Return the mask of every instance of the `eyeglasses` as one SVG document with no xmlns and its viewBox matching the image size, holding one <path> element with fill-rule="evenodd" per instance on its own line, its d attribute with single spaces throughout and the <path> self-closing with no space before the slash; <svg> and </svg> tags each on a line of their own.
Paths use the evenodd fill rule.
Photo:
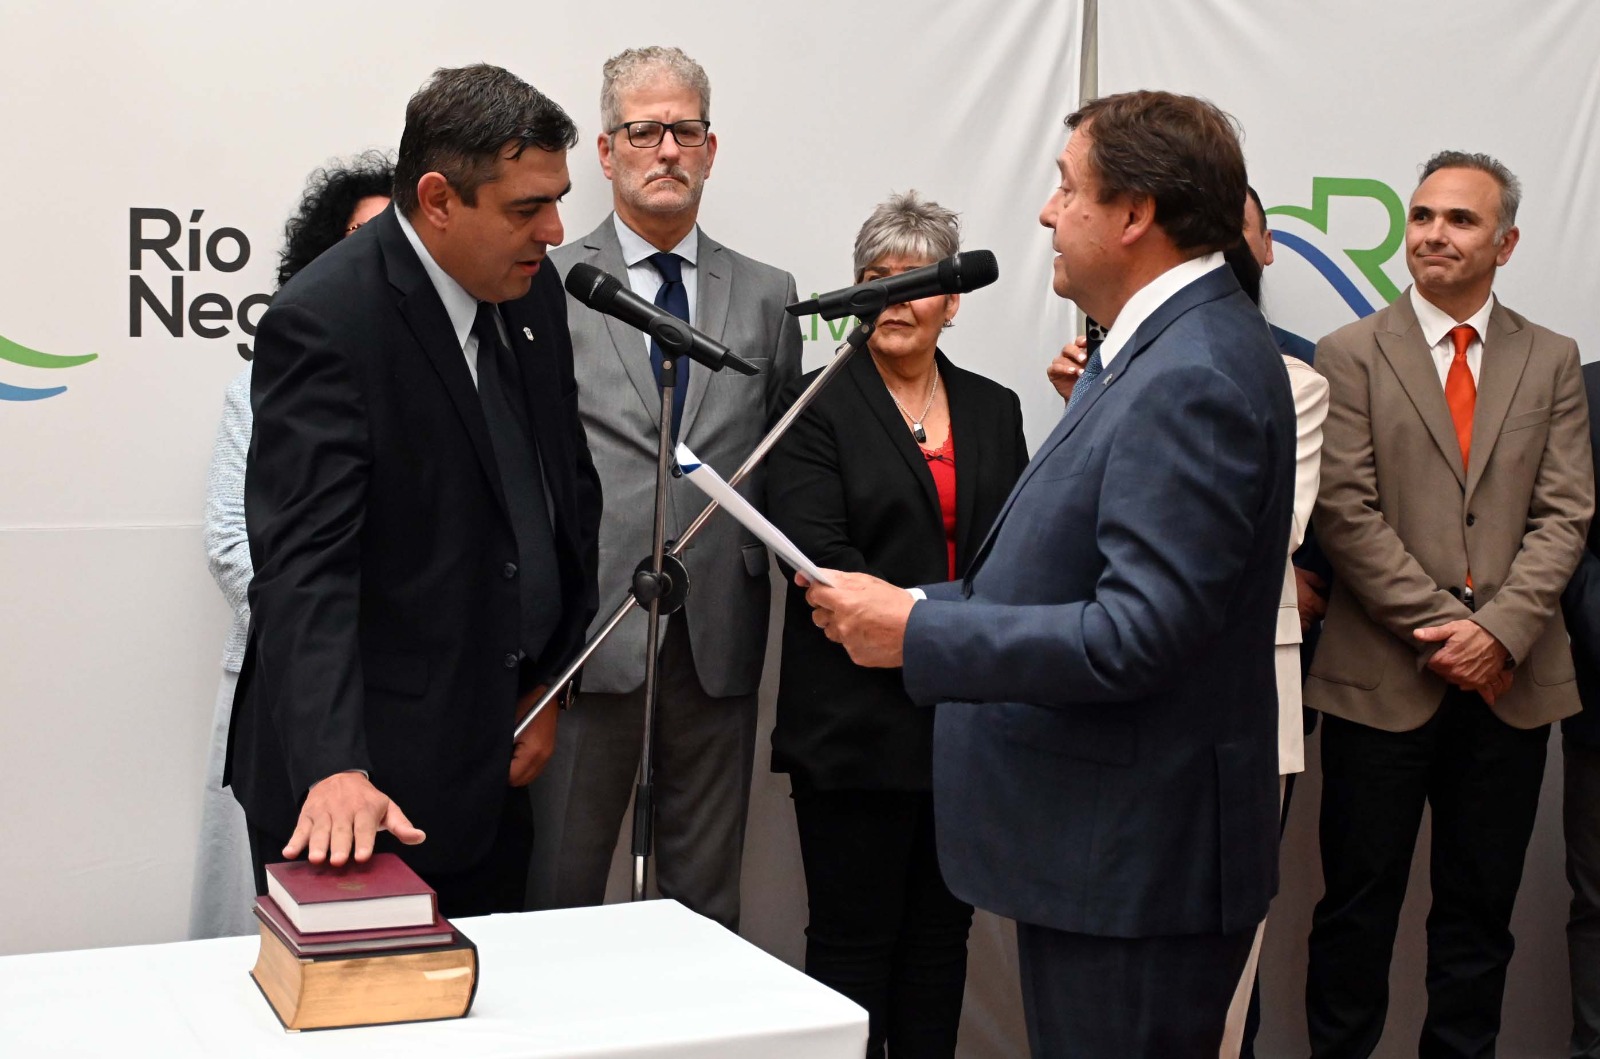
<svg viewBox="0 0 1600 1059">
<path fill-rule="evenodd" d="M 621 130 L 626 130 L 629 144 L 637 148 L 653 148 L 662 142 L 666 131 L 670 129 L 674 139 L 680 147 L 690 148 L 704 145 L 708 140 L 709 120 L 684 120 L 669 124 L 656 121 L 643 121 L 623 122 L 609 130 L 613 134 Z"/>
</svg>

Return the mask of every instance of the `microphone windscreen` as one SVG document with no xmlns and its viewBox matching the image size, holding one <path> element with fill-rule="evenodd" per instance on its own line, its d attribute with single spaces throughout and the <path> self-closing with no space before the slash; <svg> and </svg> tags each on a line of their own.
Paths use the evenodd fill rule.
<svg viewBox="0 0 1600 1059">
<path fill-rule="evenodd" d="M 565 290 L 584 305 L 599 309 L 608 303 L 620 283 L 614 277 L 590 264 L 581 262 L 570 267 L 565 279 Z"/>
<path fill-rule="evenodd" d="M 956 275 L 956 283 L 954 289 L 961 293 L 967 293 L 994 283 L 998 277 L 998 262 L 993 252 L 988 250 L 963 251 L 949 260 L 952 264 Z"/>
</svg>

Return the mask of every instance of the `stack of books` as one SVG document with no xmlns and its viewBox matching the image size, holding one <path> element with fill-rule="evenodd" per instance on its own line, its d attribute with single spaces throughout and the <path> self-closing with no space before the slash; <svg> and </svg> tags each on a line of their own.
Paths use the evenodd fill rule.
<svg viewBox="0 0 1600 1059">
<path fill-rule="evenodd" d="M 268 895 L 258 898 L 254 910 L 260 922 L 260 953 L 251 975 L 286 1029 L 291 1031 L 463 1017 L 470 1010 L 477 983 L 476 947 L 437 912 L 436 894 L 396 855 L 380 852 L 364 864 L 349 863 L 342 869 L 300 861 L 267 865 Z"/>
</svg>

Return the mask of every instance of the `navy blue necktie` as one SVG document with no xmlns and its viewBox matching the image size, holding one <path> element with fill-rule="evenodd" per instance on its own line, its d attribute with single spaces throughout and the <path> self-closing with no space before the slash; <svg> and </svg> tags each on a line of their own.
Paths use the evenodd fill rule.
<svg viewBox="0 0 1600 1059">
<path fill-rule="evenodd" d="M 683 258 L 673 253 L 654 253 L 647 259 L 662 277 L 663 281 L 654 300 L 654 304 L 687 323 L 689 322 L 689 307 L 686 289 L 682 281 Z M 675 359 L 676 377 L 672 415 L 672 435 L 674 442 L 678 440 L 688 388 L 690 357 L 680 356 Z M 650 348 L 652 368 L 659 386 L 663 356 L 659 344 L 652 337 Z"/>
<path fill-rule="evenodd" d="M 1096 343 L 1072 392 L 1064 414 L 1070 414 L 1071 410 L 1080 400 L 1086 396 L 1091 386 L 1103 370 L 1100 344 Z"/>
</svg>

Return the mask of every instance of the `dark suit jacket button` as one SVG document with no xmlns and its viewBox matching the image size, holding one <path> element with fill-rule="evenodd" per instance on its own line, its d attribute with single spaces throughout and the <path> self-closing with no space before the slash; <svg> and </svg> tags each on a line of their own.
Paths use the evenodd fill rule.
<svg viewBox="0 0 1600 1059">
<path fill-rule="evenodd" d="M 1472 527 L 1475 523 L 1476 520 L 1474 515 L 1470 513 L 1466 517 L 1465 522 L 1468 527 Z"/>
<path fill-rule="evenodd" d="M 502 569 L 502 574 L 505 579 L 512 579 L 517 573 L 517 567 L 515 563 L 507 562 Z"/>
<path fill-rule="evenodd" d="M 509 653 L 504 656 L 503 663 L 506 668 L 510 669 L 515 668 L 518 664 L 518 656 L 514 653 Z"/>
</svg>

